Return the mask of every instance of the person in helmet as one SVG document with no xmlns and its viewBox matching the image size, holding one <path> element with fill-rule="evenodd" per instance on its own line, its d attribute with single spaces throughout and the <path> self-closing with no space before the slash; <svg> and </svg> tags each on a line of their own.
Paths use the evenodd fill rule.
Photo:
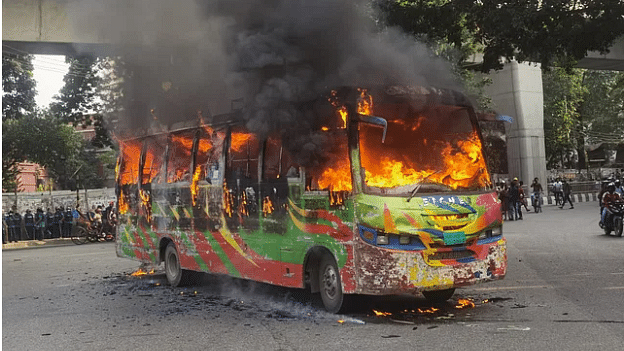
<svg viewBox="0 0 624 351">
<path fill-rule="evenodd" d="M 615 187 L 615 192 L 621 197 L 623 197 L 624 195 L 624 188 L 621 183 L 620 179 L 616 179 L 614 183 Z"/>
<path fill-rule="evenodd" d="M 621 198 L 619 194 L 615 192 L 616 187 L 614 182 L 610 182 L 607 187 L 607 192 L 603 195 L 602 200 L 603 208 L 601 217 L 600 226 L 603 227 L 605 222 L 606 217 L 608 213 L 608 205 L 613 202 L 620 200 Z"/>
</svg>

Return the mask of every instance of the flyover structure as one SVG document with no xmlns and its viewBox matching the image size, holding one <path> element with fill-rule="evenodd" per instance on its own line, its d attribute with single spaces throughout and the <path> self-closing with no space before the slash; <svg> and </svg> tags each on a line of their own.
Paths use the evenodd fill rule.
<svg viewBox="0 0 624 351">
<path fill-rule="evenodd" d="M 101 35 L 106 28 L 98 28 L 98 23 L 86 23 L 76 20 L 82 17 L 85 6 L 97 4 L 97 1 L 85 0 L 7 0 L 2 2 L 2 29 L 3 51 L 10 51 L 35 54 L 72 54 L 86 52 L 106 55 L 112 48 Z M 507 136 L 509 176 L 521 178 L 528 184 L 536 176 L 544 182 L 546 178 L 546 168 L 543 114 L 543 95 L 541 69 L 537 64 L 512 62 L 506 63 L 502 70 L 492 73 L 493 84 L 488 88 L 488 93 L 492 97 L 495 108 L 499 113 L 513 117 L 513 122 L 506 127 Z M 578 63 L 580 68 L 624 71 L 624 37 L 611 48 L 610 54 L 591 53 Z M 102 13 L 101 17 L 111 14 Z"/>
</svg>

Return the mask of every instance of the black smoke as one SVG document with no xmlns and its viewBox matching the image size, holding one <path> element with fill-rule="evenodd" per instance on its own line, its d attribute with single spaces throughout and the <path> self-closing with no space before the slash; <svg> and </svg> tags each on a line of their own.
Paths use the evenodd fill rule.
<svg viewBox="0 0 624 351">
<path fill-rule="evenodd" d="M 95 1 L 77 1 L 75 10 L 81 15 L 75 17 L 77 28 L 93 28 L 95 37 L 110 43 L 121 67 L 124 113 L 122 120 L 131 128 L 148 126 L 154 115 L 165 125 L 196 119 L 198 115 L 213 116 L 231 112 L 234 101 L 242 102 L 244 119 L 249 129 L 261 133 L 295 123 L 308 123 L 311 116 L 303 113 L 300 106 L 336 86 L 409 85 L 433 85 L 441 87 L 455 87 L 448 65 L 431 54 L 424 45 L 394 28 L 380 29 L 369 0 L 230 0 L 216 1 L 125 0 Z"/>
</svg>

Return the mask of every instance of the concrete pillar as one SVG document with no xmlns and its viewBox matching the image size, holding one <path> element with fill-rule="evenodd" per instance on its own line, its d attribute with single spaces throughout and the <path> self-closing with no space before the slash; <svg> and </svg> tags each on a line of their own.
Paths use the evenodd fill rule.
<svg viewBox="0 0 624 351">
<path fill-rule="evenodd" d="M 535 64 L 520 63 L 513 61 L 505 64 L 503 69 L 490 74 L 493 84 L 487 90 L 488 94 L 492 97 L 494 108 L 498 113 L 513 117 L 513 123 L 506 125 L 508 162 L 510 178 L 517 177 L 527 185 L 532 183 L 533 178 L 538 177 L 546 192 L 546 168 L 543 117 L 543 99 L 542 76 L 541 68 Z"/>
</svg>

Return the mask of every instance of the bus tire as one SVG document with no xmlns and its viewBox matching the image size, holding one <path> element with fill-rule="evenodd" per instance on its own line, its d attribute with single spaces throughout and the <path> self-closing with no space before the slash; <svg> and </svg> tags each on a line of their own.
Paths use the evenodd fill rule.
<svg viewBox="0 0 624 351">
<path fill-rule="evenodd" d="M 453 295 L 456 289 L 452 288 L 450 289 L 441 290 L 429 291 L 423 291 L 422 293 L 427 300 L 434 303 L 441 303 L 446 301 L 450 299 Z"/>
<path fill-rule="evenodd" d="M 188 284 L 191 280 L 191 276 L 193 272 L 188 271 L 181 268 L 179 256 L 178 252 L 174 243 L 170 242 L 167 246 L 165 252 L 165 256 L 164 260 L 165 264 L 165 271 L 168 282 L 173 287 L 183 286 Z"/>
<path fill-rule="evenodd" d="M 327 311 L 331 313 L 337 313 L 341 310 L 343 303 L 343 294 L 339 270 L 333 256 L 326 254 L 321 257 L 319 271 L 319 279 L 320 295 L 324 306 Z"/>
</svg>

